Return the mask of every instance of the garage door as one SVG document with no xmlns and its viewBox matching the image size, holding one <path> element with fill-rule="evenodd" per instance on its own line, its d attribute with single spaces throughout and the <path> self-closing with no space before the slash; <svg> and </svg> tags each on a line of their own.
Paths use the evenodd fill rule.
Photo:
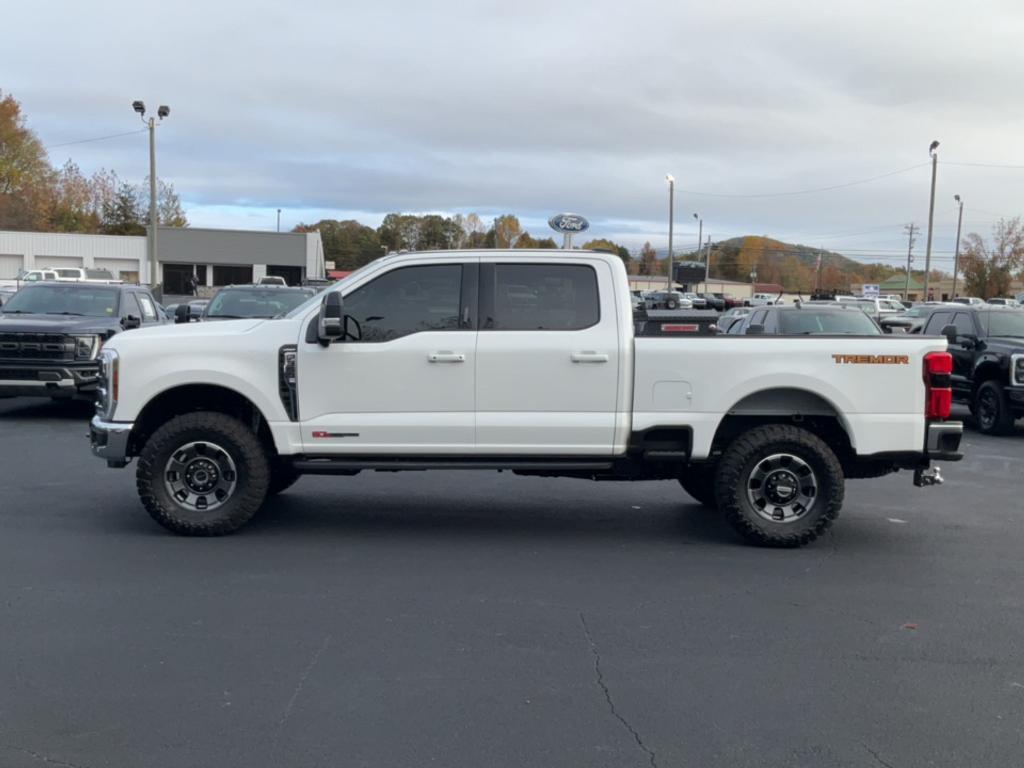
<svg viewBox="0 0 1024 768">
<path fill-rule="evenodd" d="M 18 255 L 0 254 L 0 279 L 13 279 L 17 277 L 19 270 L 23 268 L 24 256 Z"/>
<path fill-rule="evenodd" d="M 97 258 L 95 261 L 95 268 L 100 269 L 107 269 L 117 278 L 131 282 L 133 282 L 137 279 L 139 271 L 139 264 L 137 260 L 133 259 L 127 259 Z M 129 281 L 128 277 L 133 277 Z"/>
<path fill-rule="evenodd" d="M 36 269 L 53 268 L 79 268 L 83 267 L 83 259 L 79 257 L 57 256 L 37 255 L 35 261 Z"/>
</svg>

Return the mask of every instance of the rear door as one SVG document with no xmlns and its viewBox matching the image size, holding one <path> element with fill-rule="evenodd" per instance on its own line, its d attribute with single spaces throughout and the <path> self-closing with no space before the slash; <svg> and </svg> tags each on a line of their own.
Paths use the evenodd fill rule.
<svg viewBox="0 0 1024 768">
<path fill-rule="evenodd" d="M 615 431 L 620 351 L 614 286 L 611 268 L 600 260 L 543 258 L 503 264 L 498 256 L 481 262 L 480 317 L 476 362 L 477 451 L 484 454 L 527 455 L 606 455 L 612 453 Z"/>
</svg>

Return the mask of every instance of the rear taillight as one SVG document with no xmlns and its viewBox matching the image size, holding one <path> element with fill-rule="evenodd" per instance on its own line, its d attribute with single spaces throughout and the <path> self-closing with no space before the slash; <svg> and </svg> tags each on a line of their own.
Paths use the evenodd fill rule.
<svg viewBox="0 0 1024 768">
<path fill-rule="evenodd" d="M 950 416 L 952 403 L 951 376 L 953 365 L 952 355 L 947 352 L 933 352 L 925 355 L 923 375 L 925 386 L 925 415 L 927 419 L 944 420 Z"/>
</svg>

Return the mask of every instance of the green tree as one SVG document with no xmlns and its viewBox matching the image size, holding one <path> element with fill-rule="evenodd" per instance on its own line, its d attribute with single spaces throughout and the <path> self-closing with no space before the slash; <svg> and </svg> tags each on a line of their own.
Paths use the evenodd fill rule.
<svg viewBox="0 0 1024 768">
<path fill-rule="evenodd" d="M 1014 271 L 1024 270 L 1024 231 L 1020 217 L 1010 219 L 1001 219 L 994 226 L 990 245 L 977 232 L 966 235 L 960 263 L 963 273 L 966 294 L 986 299 L 1009 294 Z"/>
<path fill-rule="evenodd" d="M 632 258 L 627 248 L 616 243 L 608 239 L 601 238 L 591 240 L 582 245 L 582 249 L 602 251 L 618 255 L 627 266 Z"/>
<path fill-rule="evenodd" d="M 640 254 L 640 264 L 638 274 L 650 276 L 655 275 L 659 273 L 657 254 L 655 250 L 649 242 L 645 242 Z"/>
<path fill-rule="evenodd" d="M 103 234 L 120 235 L 142 235 L 146 234 L 142 210 L 139 204 L 137 190 L 134 186 L 126 182 L 121 182 L 116 189 L 112 199 L 105 204 L 103 209 L 100 230 Z"/>
<path fill-rule="evenodd" d="M 171 227 L 188 227 L 188 220 L 172 183 L 158 179 L 157 192 L 157 212 L 159 225 Z M 139 200 L 139 207 L 143 212 L 144 220 L 148 225 L 150 213 L 150 196 L 149 179 L 148 175 L 136 190 Z"/>
<path fill-rule="evenodd" d="M 336 269 L 347 270 L 355 269 L 382 255 L 383 251 L 377 231 L 354 220 L 322 220 L 312 225 L 300 224 L 293 229 L 294 233 L 319 231 L 323 245 L 325 260 L 334 261 Z"/>
</svg>

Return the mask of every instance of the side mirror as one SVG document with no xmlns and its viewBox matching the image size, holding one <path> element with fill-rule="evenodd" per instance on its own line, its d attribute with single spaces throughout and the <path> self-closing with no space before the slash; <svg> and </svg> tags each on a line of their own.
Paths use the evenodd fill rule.
<svg viewBox="0 0 1024 768">
<path fill-rule="evenodd" d="M 940 334 L 946 338 L 949 345 L 953 345 L 958 343 L 957 332 L 955 325 L 950 324 L 943 327 Z"/>
<path fill-rule="evenodd" d="M 141 325 L 141 320 L 139 317 L 132 315 L 128 315 L 122 319 L 121 324 L 123 329 L 125 330 L 138 329 Z"/>
<path fill-rule="evenodd" d="M 718 325 L 714 323 L 708 325 L 708 332 L 711 334 L 717 334 L 719 330 Z"/>
<path fill-rule="evenodd" d="M 760 324 L 752 324 L 745 330 L 745 335 L 764 335 L 764 325 Z"/>
<path fill-rule="evenodd" d="M 324 295 L 321 306 L 317 323 L 317 340 L 323 346 L 327 346 L 331 343 L 344 337 L 345 332 L 344 325 L 343 298 L 339 291 L 330 291 Z"/>
<path fill-rule="evenodd" d="M 176 306 L 175 311 L 175 316 L 174 320 L 175 324 L 187 323 L 190 322 L 191 316 L 191 309 L 189 303 L 181 303 Z"/>
</svg>

